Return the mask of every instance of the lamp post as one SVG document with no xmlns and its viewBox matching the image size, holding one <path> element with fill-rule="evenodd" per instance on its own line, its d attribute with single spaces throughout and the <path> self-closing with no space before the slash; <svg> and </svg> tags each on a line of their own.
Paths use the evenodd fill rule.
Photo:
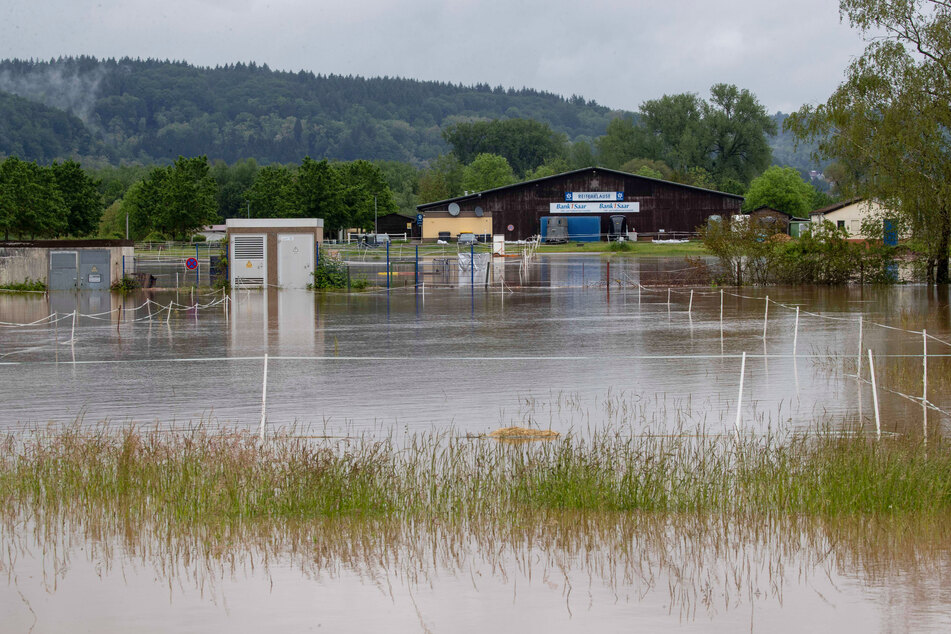
<svg viewBox="0 0 951 634">
<path fill-rule="evenodd" d="M 378 196 L 374 195 L 374 232 L 375 236 L 378 235 L 377 216 L 377 197 Z"/>
</svg>

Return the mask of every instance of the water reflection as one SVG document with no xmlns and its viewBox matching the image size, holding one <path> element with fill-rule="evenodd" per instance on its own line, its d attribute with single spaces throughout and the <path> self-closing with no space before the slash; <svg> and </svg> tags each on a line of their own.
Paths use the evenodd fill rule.
<svg viewBox="0 0 951 634">
<path fill-rule="evenodd" d="M 335 630 L 446 631 L 511 630 L 513 624 L 549 631 L 622 628 L 662 631 L 691 627 L 705 631 L 830 631 L 941 630 L 951 621 L 947 517 L 905 521 L 863 518 L 829 520 L 672 516 L 547 514 L 497 526 L 473 519 L 461 525 L 435 521 L 404 522 L 344 520 L 302 524 L 239 524 L 171 533 L 167 527 L 116 516 L 89 518 L 25 515 L 8 516 L 0 526 L 0 564 L 8 578 L 9 600 L 0 604 L 0 617 L 11 631 L 71 632 L 77 622 L 96 631 L 255 630 L 268 624 L 293 630 L 320 625 Z"/>
<path fill-rule="evenodd" d="M 764 289 L 728 289 L 722 297 L 718 289 L 652 286 L 648 284 L 692 270 L 682 258 L 611 258 L 566 256 L 542 258 L 527 267 L 519 257 L 491 270 L 504 272 L 506 286 L 377 290 L 354 294 L 292 291 L 235 291 L 227 308 L 219 295 L 148 291 L 124 297 L 107 293 L 53 293 L 47 295 L 0 295 L 0 321 L 26 325 L 56 315 L 57 319 L 22 328 L 0 327 L 0 364 L 0 382 L 0 428 L 73 418 L 179 422 L 210 420 L 254 426 L 260 418 L 263 354 L 271 356 L 267 417 L 276 424 L 330 424 L 346 430 L 408 427 L 416 430 L 448 427 L 476 434 L 531 419 L 563 432 L 585 426 L 617 424 L 602 406 L 611 390 L 658 402 L 684 398 L 704 405 L 706 419 L 728 427 L 736 413 L 741 352 L 748 352 L 744 419 L 762 431 L 777 426 L 811 426 L 818 420 L 859 418 L 866 426 L 874 424 L 871 389 L 853 378 L 862 349 L 874 349 L 886 430 L 922 430 L 922 335 L 870 326 L 875 321 L 908 331 L 925 328 L 935 337 L 951 342 L 948 290 L 922 287 L 772 288 L 767 337 L 763 339 Z M 947 413 L 951 407 L 951 347 L 932 340 L 929 350 L 929 400 Z M 795 306 L 801 307 L 796 356 L 792 356 Z M 931 410 L 928 426 L 941 429 L 948 416 Z M 567 409 L 556 402 L 564 393 L 577 397 L 579 405 Z M 867 324 L 860 347 L 856 328 L 860 313 Z M 534 412 L 522 412 L 525 400 L 538 404 Z M 87 315 L 72 323 L 71 312 Z M 920 398 L 913 402 L 892 392 Z"/>
</svg>

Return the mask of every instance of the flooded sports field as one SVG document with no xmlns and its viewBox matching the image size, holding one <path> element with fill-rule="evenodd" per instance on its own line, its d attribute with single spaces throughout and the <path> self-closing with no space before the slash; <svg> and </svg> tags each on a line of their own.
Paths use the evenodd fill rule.
<svg viewBox="0 0 951 634">
<path fill-rule="evenodd" d="M 685 285 L 695 265 L 678 258 L 616 258 L 563 255 L 510 264 L 490 282 L 329 293 L 284 290 L 166 291 L 0 294 L 0 431 L 4 432 L 2 491 L 0 619 L 15 631 L 183 631 L 257 631 L 265 627 L 338 631 L 630 630 L 755 631 L 940 631 L 949 627 L 951 474 L 945 437 L 951 409 L 951 310 L 947 287 L 725 288 Z M 554 440 L 498 442 L 486 435 L 506 426 L 558 433 Z"/>
</svg>

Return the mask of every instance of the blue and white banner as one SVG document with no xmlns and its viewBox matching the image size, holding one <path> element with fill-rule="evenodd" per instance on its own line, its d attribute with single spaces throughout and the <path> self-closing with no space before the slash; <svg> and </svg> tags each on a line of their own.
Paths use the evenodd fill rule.
<svg viewBox="0 0 951 634">
<path fill-rule="evenodd" d="M 565 202 L 571 202 L 600 201 L 624 201 L 624 192 L 618 192 L 565 192 Z"/>
<path fill-rule="evenodd" d="M 567 202 L 565 203 L 550 203 L 550 213 L 554 214 L 563 213 L 639 213 L 639 202 Z"/>
</svg>

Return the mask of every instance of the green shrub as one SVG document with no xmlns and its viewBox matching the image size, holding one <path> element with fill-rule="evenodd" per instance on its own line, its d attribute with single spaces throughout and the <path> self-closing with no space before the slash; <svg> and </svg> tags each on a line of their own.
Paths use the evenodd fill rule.
<svg viewBox="0 0 951 634">
<path fill-rule="evenodd" d="M 338 258 L 329 257 L 322 251 L 319 258 L 318 264 L 312 275 L 314 279 L 313 283 L 307 286 L 311 289 L 338 289 L 347 287 L 348 275 L 348 271 L 346 265 Z"/>
<path fill-rule="evenodd" d="M 633 246 L 630 242 L 626 241 L 614 241 L 609 244 L 609 249 L 614 252 L 629 252 L 633 250 Z"/>
<path fill-rule="evenodd" d="M 136 278 L 127 276 L 113 282 L 110 287 L 110 290 L 124 294 L 128 293 L 136 289 L 140 288 L 140 284 Z"/>
<path fill-rule="evenodd" d="M 206 242 L 208 238 L 204 235 L 200 234 L 194 234 L 190 237 L 190 241 L 194 243 L 195 242 Z"/>
<path fill-rule="evenodd" d="M 46 291 L 47 287 L 46 283 L 40 280 L 33 280 L 28 277 L 23 282 L 7 284 L 0 286 L 0 289 L 11 291 L 30 292 Z"/>
<path fill-rule="evenodd" d="M 163 234 L 157 231 L 152 231 L 142 240 L 145 242 L 167 242 L 167 237 Z"/>
</svg>

